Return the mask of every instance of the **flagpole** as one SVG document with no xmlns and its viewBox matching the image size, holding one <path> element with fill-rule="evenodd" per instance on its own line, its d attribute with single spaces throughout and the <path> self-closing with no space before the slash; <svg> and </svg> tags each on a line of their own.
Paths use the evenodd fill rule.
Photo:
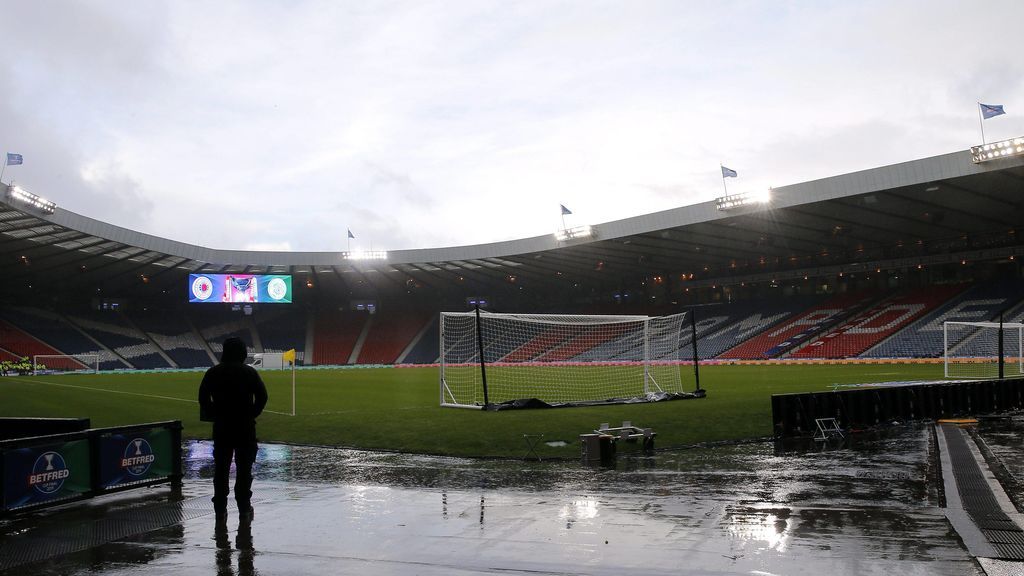
<svg viewBox="0 0 1024 576">
<path fill-rule="evenodd" d="M 723 166 L 720 162 L 720 172 L 722 177 L 724 192 L 725 192 L 725 196 L 728 196 L 728 193 L 726 181 L 726 177 L 724 171 Z"/>
<path fill-rule="evenodd" d="M 3 183 L 2 178 L 8 164 L 7 160 L 5 159 L 4 165 L 0 170 L 0 183 Z"/>
<path fill-rule="evenodd" d="M 296 395 L 295 366 L 295 362 L 293 359 L 292 362 L 292 416 L 296 416 L 296 401 L 295 403 Z"/>
<path fill-rule="evenodd" d="M 560 204 L 561 220 L 563 227 L 563 231 L 567 229 L 566 226 L 564 218 L 565 214 L 564 215 L 564 210 L 562 210 L 562 206 Z"/>
<path fill-rule="evenodd" d="M 981 130 L 983 146 L 986 142 L 984 130 L 984 120 L 981 108 L 981 103 L 978 101 L 977 106 L 979 114 L 979 123 Z"/>
</svg>

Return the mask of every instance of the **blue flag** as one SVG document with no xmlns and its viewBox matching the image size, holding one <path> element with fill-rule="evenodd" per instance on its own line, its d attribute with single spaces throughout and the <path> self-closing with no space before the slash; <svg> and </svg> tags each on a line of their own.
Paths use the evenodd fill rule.
<svg viewBox="0 0 1024 576">
<path fill-rule="evenodd" d="M 23 158 L 21 154 L 7 153 L 6 161 L 6 165 L 10 166 L 17 165 L 21 165 L 23 162 Z"/>
<path fill-rule="evenodd" d="M 737 172 L 729 168 L 722 166 L 720 166 L 723 178 L 730 177 L 737 177 Z"/>
<path fill-rule="evenodd" d="M 1003 105 L 992 105 L 979 103 L 983 119 L 988 119 L 996 116 L 1005 114 Z"/>
<path fill-rule="evenodd" d="M 350 229 L 348 229 L 347 232 L 347 237 L 350 239 L 355 239 L 355 237 L 353 233 L 352 233 Z"/>
<path fill-rule="evenodd" d="M 560 204 L 561 212 L 562 215 L 567 215 L 572 214 L 571 210 L 570 210 L 563 205 Z"/>
</svg>

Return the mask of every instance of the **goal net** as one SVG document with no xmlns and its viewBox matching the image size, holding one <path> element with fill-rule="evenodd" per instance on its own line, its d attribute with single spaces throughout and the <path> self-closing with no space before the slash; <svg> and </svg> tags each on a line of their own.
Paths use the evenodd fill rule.
<svg viewBox="0 0 1024 576">
<path fill-rule="evenodd" d="M 944 325 L 944 353 L 945 377 L 973 379 L 998 378 L 1000 374 L 999 368 L 1002 361 L 1004 377 L 1016 377 L 1024 375 L 1024 324 L 1015 322 L 1010 323 L 988 322 L 966 322 L 946 321 Z"/>
<path fill-rule="evenodd" d="M 76 354 L 68 355 L 59 354 L 55 355 L 33 355 L 33 374 L 76 373 L 99 373 L 99 354 Z"/>
<path fill-rule="evenodd" d="M 442 406 L 479 407 L 535 398 L 549 404 L 586 404 L 659 398 L 674 394 L 683 394 L 680 367 L 682 360 L 682 325 L 685 313 L 662 317 L 627 316 L 562 315 L 480 313 L 479 325 L 475 312 L 441 313 L 440 330 L 440 398 Z"/>
</svg>

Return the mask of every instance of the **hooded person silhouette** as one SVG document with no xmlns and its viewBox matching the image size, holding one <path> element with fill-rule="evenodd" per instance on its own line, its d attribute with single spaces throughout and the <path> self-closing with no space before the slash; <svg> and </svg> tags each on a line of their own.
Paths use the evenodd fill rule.
<svg viewBox="0 0 1024 576">
<path fill-rule="evenodd" d="M 213 500 L 218 522 L 226 518 L 230 466 L 233 457 L 236 465 L 235 498 L 241 518 L 252 519 L 253 509 L 251 504 L 252 468 L 257 453 L 256 420 L 265 407 L 268 397 L 265 385 L 256 370 L 244 363 L 247 353 L 246 344 L 240 338 L 229 338 L 224 341 L 220 363 L 206 371 L 199 389 L 199 401 L 202 418 L 213 421 L 214 459 L 215 463 Z"/>
</svg>

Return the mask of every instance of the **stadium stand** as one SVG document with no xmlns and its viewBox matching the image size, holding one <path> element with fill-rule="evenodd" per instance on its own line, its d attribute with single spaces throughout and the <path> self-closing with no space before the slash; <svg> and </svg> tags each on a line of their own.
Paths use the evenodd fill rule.
<svg viewBox="0 0 1024 576">
<path fill-rule="evenodd" d="M 74 328 L 58 314 L 40 309 L 7 307 L 3 309 L 4 318 L 24 333 L 23 341 L 13 348 L 1 345 L 14 353 L 29 356 L 40 354 L 95 354 L 99 356 L 101 370 L 109 370 L 127 368 L 126 364 L 109 351 L 104 349 Z"/>
<path fill-rule="evenodd" d="M 793 297 L 784 299 L 746 301 L 694 309 L 698 343 L 698 354 L 701 359 L 713 358 L 740 342 L 753 336 L 786 317 L 819 301 L 820 297 Z M 683 358 L 691 357 L 691 334 L 688 330 L 683 333 Z"/>
<path fill-rule="evenodd" d="M 544 351 L 553 347 L 567 338 L 566 334 L 555 329 L 551 329 L 525 341 L 520 341 L 517 346 L 501 357 L 499 361 L 512 362 L 523 362 L 533 359 Z"/>
<path fill-rule="evenodd" d="M 26 332 L 4 320 L 0 320 L 0 347 L 18 357 L 29 357 L 39 354 L 58 354 L 63 353 L 58 350 L 42 342 Z"/>
<path fill-rule="evenodd" d="M 991 284 L 985 283 L 974 286 L 944 304 L 929 314 L 917 320 L 890 338 L 873 347 L 861 355 L 862 357 L 881 358 L 899 358 L 940 357 L 943 353 L 943 323 L 949 321 L 965 321 L 972 322 L 994 320 L 1000 311 L 1018 302 L 1022 295 L 1022 286 L 1019 280 L 1011 280 Z"/>
<path fill-rule="evenodd" d="M 264 352 L 282 352 L 292 349 L 297 350 L 297 359 L 302 361 L 305 347 L 306 333 L 306 320 L 305 311 L 289 309 L 273 309 L 269 311 L 261 309 L 255 320 Z"/>
<path fill-rule="evenodd" d="M 868 305 L 872 300 L 872 292 L 859 292 L 837 296 L 779 323 L 778 320 L 791 315 L 782 313 L 767 316 L 756 327 L 761 334 L 747 339 L 755 330 L 741 332 L 737 341 L 743 341 L 717 357 L 725 359 L 763 359 L 777 357 L 810 338 L 815 334 L 831 326 Z M 766 318 L 775 316 L 777 324 L 773 325 Z"/>
<path fill-rule="evenodd" d="M 230 337 L 240 338 L 246 345 L 250 352 L 255 351 L 251 317 L 241 316 L 230 311 L 203 309 L 201 313 L 197 313 L 193 318 L 196 327 L 202 337 L 218 359 L 222 351 L 223 341 Z"/>
<path fill-rule="evenodd" d="M 211 366 L 212 362 L 200 338 L 180 313 L 176 312 L 145 312 L 132 314 L 132 320 L 176 363 L 179 368 L 194 368 Z"/>
<path fill-rule="evenodd" d="M 890 297 L 854 316 L 834 330 L 828 330 L 788 355 L 792 358 L 847 358 L 854 357 L 887 338 L 909 324 L 942 304 L 966 288 L 962 285 L 948 285 L 926 287 Z"/>
<path fill-rule="evenodd" d="M 313 365 L 343 365 L 347 363 L 369 317 L 369 313 L 365 312 L 332 310 L 319 313 L 316 317 L 314 324 L 314 336 Z"/>
<path fill-rule="evenodd" d="M 439 347 L 440 343 L 439 326 L 439 314 L 434 314 L 429 324 L 423 333 L 421 338 L 417 341 L 412 349 L 404 359 L 400 359 L 405 363 L 412 364 L 431 364 L 439 362 Z"/>
<path fill-rule="evenodd" d="M 570 360 L 606 342 L 619 338 L 629 330 L 624 327 L 617 330 L 614 326 L 610 328 L 597 327 L 586 330 L 570 338 L 559 346 L 536 358 L 540 362 L 556 362 Z"/>
<path fill-rule="evenodd" d="M 393 364 L 417 334 L 431 321 L 433 314 L 424 310 L 386 308 L 382 307 L 371 317 L 368 332 L 359 353 L 357 363 L 362 364 Z"/>
<path fill-rule="evenodd" d="M 78 328 L 130 363 L 131 367 L 143 369 L 166 368 L 171 367 L 158 352 L 145 335 L 122 318 L 119 313 L 106 311 L 89 311 L 74 315 L 70 315 L 66 318 Z"/>
</svg>

